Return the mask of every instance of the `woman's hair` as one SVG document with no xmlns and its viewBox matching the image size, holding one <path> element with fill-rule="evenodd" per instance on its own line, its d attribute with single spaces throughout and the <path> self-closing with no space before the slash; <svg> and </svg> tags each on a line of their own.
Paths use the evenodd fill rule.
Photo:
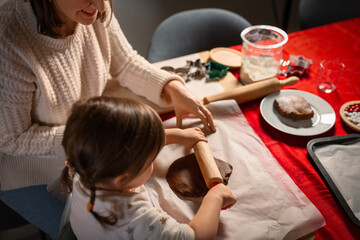
<svg viewBox="0 0 360 240">
<path fill-rule="evenodd" d="M 55 7 L 52 0 L 30 0 L 32 8 L 34 12 L 37 19 L 37 28 L 39 33 L 45 35 L 50 37 L 57 38 L 63 37 L 58 30 L 61 28 L 64 23 L 60 18 L 56 12 Z M 113 11 L 112 6 L 112 0 L 109 0 L 111 12 L 109 14 L 106 10 L 103 12 L 98 12 L 97 19 L 100 19 L 101 22 L 105 22 L 108 13 L 111 17 Z M 109 23 L 111 19 L 110 18 Z"/>
<path fill-rule="evenodd" d="M 100 215 L 93 211 L 95 199 L 95 184 L 100 183 L 105 183 L 111 179 L 126 173 L 129 181 L 136 177 L 146 167 L 150 164 L 149 158 L 156 156 L 163 146 L 165 139 L 164 129 L 159 115 L 151 108 L 144 104 L 127 99 L 106 97 L 95 97 L 83 103 L 76 103 L 73 107 L 71 114 L 67 121 L 62 142 L 67 158 L 67 165 L 62 172 L 61 182 L 72 191 L 72 177 L 70 173 L 78 173 L 81 182 L 91 193 L 88 209 L 99 221 L 102 224 L 106 223 L 112 225 L 117 222 L 116 216 L 112 213 L 106 217 Z"/>
</svg>

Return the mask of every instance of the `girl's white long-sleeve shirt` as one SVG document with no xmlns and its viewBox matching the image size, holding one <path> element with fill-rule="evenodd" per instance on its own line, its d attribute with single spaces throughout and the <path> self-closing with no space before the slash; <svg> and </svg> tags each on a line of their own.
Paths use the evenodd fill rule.
<svg viewBox="0 0 360 240">
<path fill-rule="evenodd" d="M 87 204 L 90 199 L 90 191 L 83 186 L 77 173 L 74 178 L 71 205 L 70 222 L 73 230 L 78 240 L 99 239 L 134 239 L 139 240 L 143 239 L 154 240 L 165 239 L 174 240 L 179 239 L 188 240 L 195 239 L 195 234 L 193 229 L 186 223 L 180 223 L 163 211 L 153 206 L 153 205 L 144 186 L 142 186 L 129 193 L 124 193 L 113 191 L 96 191 L 96 195 L 94 207 L 95 212 L 103 216 L 109 216 L 109 210 L 118 217 L 117 223 L 113 226 L 107 225 L 103 226 L 98 221 L 91 213 L 87 211 Z"/>
<path fill-rule="evenodd" d="M 7 2 L 0 7 L 0 177 L 1 189 L 5 190 L 40 184 L 48 184 L 59 176 L 64 166 L 65 156 L 61 143 L 66 121 L 73 105 L 76 101 L 102 95 L 104 88 L 110 78 L 118 81 L 121 86 L 126 87 L 160 106 L 166 107 L 170 104 L 160 97 L 164 86 L 169 80 L 176 79 L 182 81 L 178 76 L 170 74 L 151 65 L 132 48 L 126 39 L 114 14 L 109 25 L 107 20 L 103 23 L 98 20 L 93 24 L 88 26 L 77 24 L 74 33 L 66 38 L 56 39 L 37 33 L 37 21 L 29 1 L 19 0 L 12 0 Z"/>
</svg>

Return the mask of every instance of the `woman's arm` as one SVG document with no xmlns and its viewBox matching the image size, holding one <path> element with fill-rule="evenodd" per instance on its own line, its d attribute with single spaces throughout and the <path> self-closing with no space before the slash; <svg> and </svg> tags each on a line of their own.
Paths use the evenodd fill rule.
<svg viewBox="0 0 360 240">
<path fill-rule="evenodd" d="M 111 55 L 111 64 L 110 73 L 112 77 L 118 81 L 120 85 L 128 88 L 136 94 L 144 97 L 162 107 L 169 107 L 172 102 L 177 119 L 177 127 L 181 128 L 182 118 L 184 114 L 190 113 L 201 119 L 204 125 L 205 130 L 214 132 L 216 130 L 212 115 L 209 110 L 205 107 L 200 99 L 186 87 L 182 78 L 175 74 L 171 74 L 151 64 L 138 54 L 133 49 L 122 32 L 117 20 L 114 15 L 109 26 L 109 36 Z"/>
<path fill-rule="evenodd" d="M 173 103 L 176 116 L 177 123 L 176 127 L 181 128 L 182 126 L 182 116 L 187 113 L 190 113 L 194 115 L 199 118 L 202 122 L 206 131 L 212 132 L 216 132 L 216 129 L 211 112 L 205 107 L 200 99 L 193 93 L 185 87 L 185 85 L 178 81 L 170 81 L 165 85 L 163 93 L 165 96 L 171 99 Z"/>
<path fill-rule="evenodd" d="M 171 107 L 171 99 L 167 99 L 162 96 L 162 92 L 165 85 L 168 81 L 173 80 L 183 81 L 182 78 L 175 74 L 171 74 L 151 64 L 134 50 L 123 33 L 115 16 L 113 15 L 110 25 L 107 28 L 109 39 L 109 48 L 111 56 L 110 71 L 112 78 L 118 81 L 121 86 L 126 87 L 136 94 L 144 97 L 161 107 Z"/>
<path fill-rule="evenodd" d="M 6 154 L 13 155 L 48 156 L 64 156 L 63 150 L 61 143 L 64 126 L 57 127 L 55 126 L 46 126 L 37 124 L 32 117 L 32 105 L 36 97 L 35 92 L 37 87 L 35 83 L 35 76 L 26 65 L 14 56 L 0 52 L 1 59 L 0 60 L 0 147 L 0 151 Z"/>
</svg>

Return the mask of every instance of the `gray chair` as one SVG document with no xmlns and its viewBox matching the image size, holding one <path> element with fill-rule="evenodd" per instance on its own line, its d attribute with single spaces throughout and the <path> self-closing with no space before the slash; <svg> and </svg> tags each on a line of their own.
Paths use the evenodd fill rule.
<svg viewBox="0 0 360 240">
<path fill-rule="evenodd" d="M 26 220 L 18 213 L 5 204 L 4 202 L 0 200 L 0 231 L 6 231 L 21 227 L 30 224 L 27 220 Z M 45 240 L 47 240 L 46 235 L 43 231 L 39 229 L 39 235 L 40 239 Z"/>
<path fill-rule="evenodd" d="M 251 25 L 245 18 L 237 14 L 224 9 L 210 8 L 204 8 L 202 9 L 197 9 L 184 11 L 174 14 L 163 21 L 156 29 L 152 37 L 147 58 L 151 63 L 160 61 L 185 55 L 206 50 L 209 50 L 215 47 L 225 47 L 242 44 L 240 36 L 242 30 Z"/>
<path fill-rule="evenodd" d="M 26 220 L 19 214 L 8 206 L 2 201 L 0 199 L 0 231 L 5 231 L 20 227 L 26 225 L 30 223 Z"/>
<path fill-rule="evenodd" d="M 299 13 L 300 25 L 301 29 L 305 29 L 323 25 L 345 20 L 353 18 L 360 17 L 360 0 L 300 0 L 299 5 Z"/>
<path fill-rule="evenodd" d="M 64 207 L 65 203 L 52 196 L 47 192 L 46 185 L 37 185 L 39 186 L 34 186 L 11 190 L 5 191 L 0 191 L 0 198 L 2 202 L 6 204 L 10 209 L 14 211 L 24 219 L 37 227 L 41 230 L 42 235 L 46 234 L 45 233 L 53 239 L 57 239 L 61 217 Z"/>
</svg>

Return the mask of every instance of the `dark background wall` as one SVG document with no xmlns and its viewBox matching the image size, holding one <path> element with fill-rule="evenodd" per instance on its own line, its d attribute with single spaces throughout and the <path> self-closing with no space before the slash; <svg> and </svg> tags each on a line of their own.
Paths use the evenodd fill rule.
<svg viewBox="0 0 360 240">
<path fill-rule="evenodd" d="M 292 6 L 289 12 L 289 20 L 287 32 L 299 31 L 298 8 L 299 0 L 211 0 L 112 0 L 115 14 L 127 38 L 134 48 L 142 55 L 146 57 L 151 37 L 157 25 L 164 19 L 173 14 L 183 10 L 199 8 L 221 8 L 233 11 L 243 16 L 253 25 L 260 24 L 264 24 L 283 27 L 283 21 L 284 9 L 287 2 L 292 2 Z M 1 4 L 8 0 L 0 0 Z"/>
<path fill-rule="evenodd" d="M 183 10 L 199 8 L 221 8 L 233 11 L 243 16 L 253 25 L 264 24 L 282 27 L 284 10 L 286 3 L 291 1 L 285 0 L 223 0 L 173 0 L 113 0 L 113 5 L 115 14 L 127 38 L 134 48 L 142 55 L 146 57 L 151 37 L 156 27 L 162 20 L 175 13 Z M 288 33 L 299 30 L 298 9 L 299 0 L 293 0 L 292 3 L 287 31 Z"/>
</svg>

